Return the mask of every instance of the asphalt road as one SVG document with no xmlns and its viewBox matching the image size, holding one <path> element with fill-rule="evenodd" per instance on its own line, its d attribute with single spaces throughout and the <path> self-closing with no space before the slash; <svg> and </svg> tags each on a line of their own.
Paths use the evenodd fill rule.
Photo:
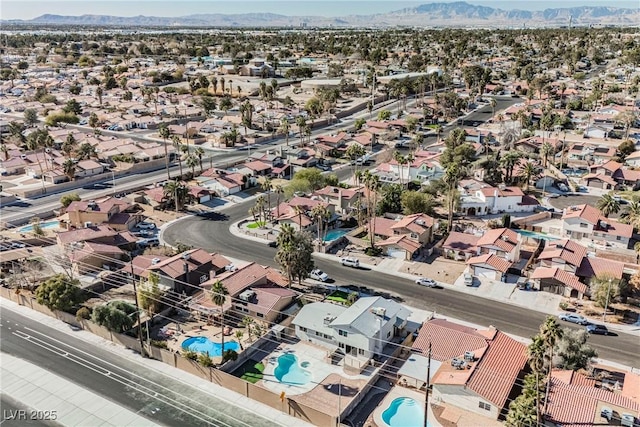
<svg viewBox="0 0 640 427">
<path fill-rule="evenodd" d="M 169 426 L 217 426 L 240 427 L 257 425 L 268 426 L 277 425 L 251 412 L 245 411 L 194 387 L 90 344 L 44 325 L 7 309 L 3 309 L 1 315 L 2 351 L 35 364 L 65 378 L 157 423 Z"/>
<path fill-rule="evenodd" d="M 323 259 L 316 259 L 315 264 L 339 283 L 363 285 L 377 291 L 399 297 L 408 305 L 486 326 L 493 325 L 503 331 L 525 337 L 530 337 L 536 334 L 540 325 L 547 316 L 543 313 L 483 298 L 473 298 L 467 294 L 445 289 L 432 289 L 419 286 L 409 280 L 384 273 L 343 267 L 339 263 Z M 169 244 L 174 245 L 179 242 L 221 253 L 235 258 L 253 261 L 263 265 L 277 266 L 274 260 L 276 249 L 256 242 L 236 237 L 229 232 L 229 225 L 248 216 L 247 212 L 254 202 L 243 202 L 205 216 L 197 216 L 187 217 L 168 226 L 163 232 L 163 239 Z M 591 345 L 598 350 L 599 357 L 633 366 L 638 366 L 638 337 L 621 333 L 619 336 L 593 336 L 590 340 Z M 579 327 L 570 324 L 562 325 L 575 329 Z"/>
</svg>

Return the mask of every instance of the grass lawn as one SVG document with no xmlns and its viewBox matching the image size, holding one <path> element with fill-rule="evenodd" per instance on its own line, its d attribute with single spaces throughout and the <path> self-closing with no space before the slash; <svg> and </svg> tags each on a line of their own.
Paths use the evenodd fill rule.
<svg viewBox="0 0 640 427">
<path fill-rule="evenodd" d="M 247 228 L 252 229 L 253 229 L 264 226 L 266 224 L 263 222 L 254 222 L 247 225 Z"/>
<path fill-rule="evenodd" d="M 240 377 L 240 378 L 254 384 L 263 378 L 264 366 L 262 362 L 256 362 L 253 360 L 248 360 L 237 370 L 243 374 Z"/>
<path fill-rule="evenodd" d="M 348 300 L 348 294 L 342 291 L 336 290 L 328 296 L 327 297 L 326 299 L 340 303 L 345 304 L 347 304 Z"/>
</svg>

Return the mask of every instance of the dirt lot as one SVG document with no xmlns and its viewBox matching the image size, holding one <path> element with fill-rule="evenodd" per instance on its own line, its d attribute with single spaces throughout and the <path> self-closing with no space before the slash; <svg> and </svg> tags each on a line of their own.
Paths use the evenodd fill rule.
<svg viewBox="0 0 640 427">
<path fill-rule="evenodd" d="M 428 277 L 440 282 L 451 284 L 462 274 L 466 267 L 465 263 L 457 261 L 449 260 L 443 257 L 440 256 L 436 257 L 431 257 L 425 262 L 404 262 L 399 271 Z"/>
</svg>

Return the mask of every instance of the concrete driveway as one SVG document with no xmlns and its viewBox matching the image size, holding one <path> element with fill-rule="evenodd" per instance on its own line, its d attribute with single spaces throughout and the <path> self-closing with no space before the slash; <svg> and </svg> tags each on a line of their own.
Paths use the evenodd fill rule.
<svg viewBox="0 0 640 427">
<path fill-rule="evenodd" d="M 600 197 L 591 195 L 581 194 L 563 194 L 558 197 L 549 199 L 549 203 L 556 209 L 562 210 L 570 206 L 580 205 L 583 204 L 587 204 L 595 207 L 600 199 Z M 621 204 L 621 210 L 616 214 L 611 214 L 610 217 L 613 218 L 619 218 L 622 213 L 626 211 L 626 205 Z"/>
</svg>

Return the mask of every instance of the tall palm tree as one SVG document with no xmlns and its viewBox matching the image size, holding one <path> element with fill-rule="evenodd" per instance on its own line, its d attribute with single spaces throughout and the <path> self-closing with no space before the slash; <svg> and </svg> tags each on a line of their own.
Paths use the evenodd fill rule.
<svg viewBox="0 0 640 427">
<path fill-rule="evenodd" d="M 62 150 L 64 154 L 66 154 L 67 158 L 70 158 L 72 153 L 74 152 L 77 144 L 77 142 L 75 138 L 72 133 L 69 133 L 66 138 L 61 147 Z"/>
<path fill-rule="evenodd" d="M 607 219 L 610 214 L 614 214 L 620 211 L 620 205 L 619 201 L 615 199 L 611 193 L 607 193 L 602 196 L 598 201 L 596 206 L 602 213 Z"/>
<path fill-rule="evenodd" d="M 287 118 L 285 117 L 281 119 L 279 130 L 280 132 L 284 133 L 285 137 L 286 146 L 289 147 L 289 138 L 290 124 Z"/>
<path fill-rule="evenodd" d="M 545 354 L 546 369 L 547 379 L 546 377 L 547 387 L 547 396 L 549 391 L 551 375 L 553 364 L 553 355 L 554 349 L 558 342 L 563 337 L 564 332 L 555 317 L 548 316 L 545 321 L 540 327 L 540 333 L 539 335 L 543 342 L 547 350 Z M 542 413 L 545 414 L 546 410 L 546 405 L 547 399 L 545 399 L 544 407 Z"/>
<path fill-rule="evenodd" d="M 81 144 L 78 148 L 76 152 L 76 156 L 81 160 L 86 159 L 90 159 L 93 157 L 97 157 L 97 152 L 96 148 L 89 143 L 85 143 L 87 142 Z"/>
<path fill-rule="evenodd" d="M 395 151 L 393 156 L 398 165 L 400 182 L 401 186 L 403 183 L 403 173 L 402 175 L 403 170 L 403 166 L 405 163 L 405 158 L 399 151 Z"/>
<path fill-rule="evenodd" d="M 536 178 L 538 174 L 537 169 L 533 163 L 529 161 L 527 161 L 520 172 L 519 177 L 524 181 L 526 186 L 525 189 L 529 191 L 529 185 L 532 179 Z"/>
<path fill-rule="evenodd" d="M 635 230 L 640 230 L 640 201 L 634 200 L 629 204 L 627 218 L 629 224 L 633 226 Z"/>
<path fill-rule="evenodd" d="M 277 239 L 278 250 L 275 257 L 276 262 L 279 264 L 286 273 L 290 288 L 292 285 L 294 273 L 293 268 L 295 260 L 295 247 L 294 245 L 296 233 L 295 229 L 289 224 L 284 223 L 281 227 Z"/>
<path fill-rule="evenodd" d="M 505 180 L 506 183 L 511 183 L 513 176 L 513 171 L 515 167 L 520 161 L 522 158 L 522 154 L 518 151 L 509 151 L 505 156 L 500 159 L 500 164 L 506 169 Z"/>
<path fill-rule="evenodd" d="M 218 279 L 212 286 L 210 293 L 210 297 L 213 303 L 219 307 L 220 316 L 221 332 L 221 355 L 223 355 L 225 350 L 224 347 L 224 341 L 225 337 L 224 330 L 224 311 L 223 307 L 229 294 L 228 290 L 223 283 Z"/>
<path fill-rule="evenodd" d="M 101 86 L 98 86 L 96 89 L 96 97 L 97 95 L 99 102 L 99 104 L 102 108 L 103 98 L 102 100 L 103 94 L 103 90 Z"/>
<path fill-rule="evenodd" d="M 187 188 L 185 187 L 183 183 L 176 180 L 172 180 L 167 183 L 164 187 L 164 196 L 168 199 L 174 201 L 175 205 L 175 211 L 178 212 L 181 208 L 183 204 L 186 199 L 188 192 Z"/>
<path fill-rule="evenodd" d="M 276 195 L 276 215 L 278 219 L 280 215 L 280 198 L 283 193 L 284 195 L 284 189 L 282 185 L 277 185 L 274 187 L 274 191 Z"/>
<path fill-rule="evenodd" d="M 451 163 L 447 168 L 444 175 L 443 180 L 446 185 L 447 189 L 447 208 L 448 220 L 447 231 L 450 232 L 453 226 L 453 218 L 455 207 L 455 199 L 454 195 L 457 190 L 458 183 L 460 178 L 462 174 L 460 167 L 457 163 Z"/>
<path fill-rule="evenodd" d="M 317 232 L 319 245 L 322 245 L 324 235 L 323 231 L 325 222 L 330 218 L 330 213 L 326 206 L 321 204 L 317 204 L 319 205 L 314 206 L 311 211 L 311 215 L 316 221 Z"/>
<path fill-rule="evenodd" d="M 363 181 L 367 190 L 367 211 L 369 222 L 369 232 L 370 246 L 373 250 L 375 247 L 375 217 L 377 202 L 377 195 L 380 185 L 379 176 L 372 174 L 369 170 L 365 170 L 363 177 Z"/>
<path fill-rule="evenodd" d="M 544 142 L 541 147 L 540 150 L 540 154 L 542 155 L 543 159 L 543 166 L 546 168 L 548 164 L 548 157 L 553 154 L 554 149 L 552 145 L 548 142 Z"/>
<path fill-rule="evenodd" d="M 167 144 L 167 139 L 170 137 L 171 133 L 167 126 L 164 123 L 159 126 L 159 136 L 163 139 L 163 143 L 165 156 L 165 164 L 167 175 L 167 179 L 171 181 L 169 166 L 169 160 Z"/>
<path fill-rule="evenodd" d="M 66 159 L 68 160 L 65 160 L 62 166 L 63 167 L 63 171 L 70 181 L 73 181 L 75 178 L 76 167 L 76 163 L 72 160 L 70 159 Z"/>
<path fill-rule="evenodd" d="M 174 147 L 178 162 L 180 174 L 180 179 L 181 179 L 183 175 L 182 162 L 182 157 L 181 153 L 182 149 L 182 144 L 180 139 L 178 135 L 173 135 L 172 138 L 173 147 Z"/>
<path fill-rule="evenodd" d="M 495 109 L 497 105 L 497 102 L 495 98 L 490 98 L 490 105 L 492 109 L 492 118 L 495 114 Z"/>
<path fill-rule="evenodd" d="M 306 119 L 302 116 L 298 116 L 295 121 L 296 121 L 296 125 L 298 126 L 300 140 L 301 146 L 303 143 L 303 138 L 304 130 L 306 126 Z"/>
<path fill-rule="evenodd" d="M 201 147 L 196 147 L 194 151 L 194 154 L 198 160 L 200 170 L 201 174 L 203 170 L 202 159 L 205 153 L 203 148 Z"/>
<path fill-rule="evenodd" d="M 261 195 L 256 199 L 255 206 L 254 206 L 259 214 L 260 220 L 260 228 L 264 228 L 266 221 L 267 216 L 266 211 L 267 201 L 265 197 Z"/>
<path fill-rule="evenodd" d="M 262 182 L 261 187 L 267 194 L 267 212 L 271 213 L 271 193 L 273 189 L 273 184 L 271 179 L 267 177 L 266 177 L 264 181 Z M 267 216 L 266 214 L 265 217 L 265 221 L 266 223 Z"/>
<path fill-rule="evenodd" d="M 192 154 L 188 153 L 185 159 L 186 166 L 190 168 L 192 173 L 191 176 L 195 178 L 195 168 L 198 164 L 198 160 L 196 156 Z"/>
</svg>

